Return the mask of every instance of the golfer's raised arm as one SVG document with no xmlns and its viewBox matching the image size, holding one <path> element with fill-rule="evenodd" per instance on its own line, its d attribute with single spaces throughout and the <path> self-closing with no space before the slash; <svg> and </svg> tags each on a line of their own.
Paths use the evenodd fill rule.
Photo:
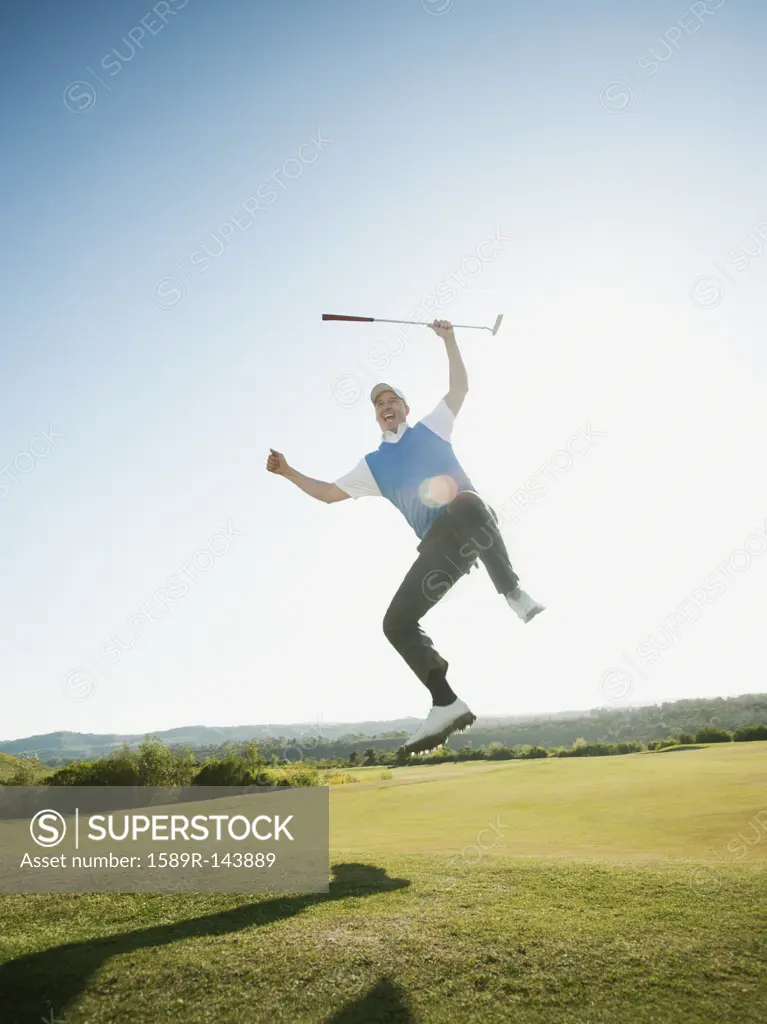
<svg viewBox="0 0 767 1024">
<path fill-rule="evenodd" d="M 449 391 L 444 397 L 444 401 L 453 414 L 456 416 L 462 406 L 469 388 L 467 371 L 459 349 L 457 343 L 452 325 L 447 321 L 434 321 L 431 327 L 444 342 L 449 364 Z"/>
<path fill-rule="evenodd" d="M 270 454 L 267 460 L 267 470 L 277 475 L 281 475 L 292 482 L 310 496 L 324 503 L 335 503 L 351 497 L 334 483 L 313 479 L 301 473 L 289 465 L 282 454 L 270 448 Z"/>
</svg>

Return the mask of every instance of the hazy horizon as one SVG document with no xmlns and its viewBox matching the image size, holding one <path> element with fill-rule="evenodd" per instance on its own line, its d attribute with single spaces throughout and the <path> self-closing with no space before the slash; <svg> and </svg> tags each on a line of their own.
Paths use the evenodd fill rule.
<svg viewBox="0 0 767 1024">
<path fill-rule="evenodd" d="M 76 730 L 56 730 L 46 733 L 32 733 L 22 736 L 0 738 L 0 747 L 6 743 L 13 743 L 35 736 L 54 735 L 58 732 L 70 732 L 76 735 L 114 735 L 149 736 L 164 732 L 191 730 L 196 728 L 211 729 L 268 729 L 292 726 L 306 728 L 321 736 L 323 727 L 334 728 L 345 725 L 376 724 L 386 725 L 397 721 L 418 720 L 417 716 L 402 715 L 383 719 L 358 719 L 353 721 L 329 720 L 319 721 L 303 721 L 299 720 L 279 722 L 212 724 L 199 722 L 156 729 L 142 729 L 125 732 L 110 730 L 94 733 L 87 733 Z M 576 708 L 572 707 L 534 712 L 480 715 L 474 728 L 480 726 L 483 720 L 512 718 L 527 719 L 543 718 L 552 716 L 581 715 L 591 712 L 617 710 L 634 710 L 654 706 L 660 706 L 663 702 L 646 704 L 627 701 L 623 701 L 618 708 L 613 704 L 606 704 L 585 708 Z M 750 693 L 725 695 L 721 699 L 732 699 L 753 695 Z M 713 695 L 702 699 L 717 699 L 717 695 Z"/>
</svg>

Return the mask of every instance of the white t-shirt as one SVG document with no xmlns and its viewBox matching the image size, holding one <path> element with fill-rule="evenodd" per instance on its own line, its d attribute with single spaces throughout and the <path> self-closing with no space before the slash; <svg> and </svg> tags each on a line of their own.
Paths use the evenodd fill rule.
<svg viewBox="0 0 767 1024">
<path fill-rule="evenodd" d="M 352 470 L 335 481 L 337 486 L 355 500 L 364 496 L 382 496 L 365 458 L 363 458 Z M 455 415 L 442 399 L 433 411 L 418 421 L 446 442 L 450 440 L 455 420 Z M 406 422 L 399 425 L 397 432 L 385 431 L 382 435 L 382 442 L 397 443 L 409 427 Z"/>
</svg>

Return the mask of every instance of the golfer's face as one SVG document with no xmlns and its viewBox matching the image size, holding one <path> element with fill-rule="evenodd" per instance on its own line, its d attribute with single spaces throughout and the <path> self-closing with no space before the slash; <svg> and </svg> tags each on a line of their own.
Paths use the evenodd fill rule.
<svg viewBox="0 0 767 1024">
<path fill-rule="evenodd" d="M 406 404 L 391 391 L 385 391 L 378 396 L 375 403 L 376 417 L 378 423 L 382 430 L 396 432 L 400 424 L 406 421 Z"/>
</svg>

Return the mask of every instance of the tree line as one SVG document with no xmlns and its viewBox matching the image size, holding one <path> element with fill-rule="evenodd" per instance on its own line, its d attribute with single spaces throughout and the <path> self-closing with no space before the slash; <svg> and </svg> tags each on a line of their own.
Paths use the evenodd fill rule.
<svg viewBox="0 0 767 1024">
<path fill-rule="evenodd" d="M 344 769 L 377 765 L 385 768 L 467 761 L 609 756 L 686 747 L 711 743 L 767 740 L 767 723 L 753 723 L 732 732 L 709 724 L 692 733 L 683 732 L 644 743 L 629 741 L 615 743 L 591 742 L 580 736 L 569 746 L 550 747 L 528 744 L 513 748 L 495 740 L 485 747 L 475 748 L 466 744 L 458 749 L 443 746 L 426 754 L 408 755 L 401 744 L 396 750 L 379 751 L 371 744 L 361 752 L 352 749 L 345 757 L 323 758 L 304 756 L 296 760 L 270 753 L 254 740 L 239 744 L 228 744 L 222 751 L 207 754 L 201 761 L 190 747 L 169 746 L 156 738 L 148 737 L 134 750 L 127 745 L 96 761 L 78 761 L 48 772 L 37 758 L 20 758 L 9 776 L 0 785 L 102 786 L 311 786 L 357 782 L 357 778 Z"/>
<path fill-rule="evenodd" d="M 564 712 L 516 721 L 479 719 L 471 730 L 448 741 L 447 747 L 455 752 L 463 744 L 479 750 L 497 742 L 507 747 L 540 746 L 547 749 L 568 748 L 581 736 L 588 743 L 652 742 L 683 733 L 693 735 L 707 725 L 734 733 L 745 726 L 767 721 L 767 693 L 724 698 L 695 698 L 641 707 L 623 708 L 605 707 L 583 712 Z M 222 730 L 221 740 L 193 739 L 196 729 L 170 730 L 157 736 L 168 744 L 192 749 L 200 762 L 212 754 L 221 755 L 229 742 L 243 742 L 254 737 L 267 758 L 299 760 L 307 756 L 317 759 L 346 759 L 351 750 L 370 747 L 378 752 L 396 751 L 406 738 L 405 724 L 380 723 L 380 731 L 357 730 L 351 725 L 342 735 L 339 726 L 333 726 L 328 736 L 313 728 L 284 727 L 286 734 L 250 737 L 246 735 L 229 736 Z M 134 749 L 141 737 L 98 736 L 93 737 L 76 734 L 52 734 L 47 737 L 29 737 L 29 747 L 22 748 L 18 742 L 8 745 L 7 752 L 22 755 L 37 754 L 45 766 L 58 767 L 78 761 L 90 761 L 103 756 L 126 741 Z M 65 735 L 70 750 L 60 749 Z"/>
</svg>

